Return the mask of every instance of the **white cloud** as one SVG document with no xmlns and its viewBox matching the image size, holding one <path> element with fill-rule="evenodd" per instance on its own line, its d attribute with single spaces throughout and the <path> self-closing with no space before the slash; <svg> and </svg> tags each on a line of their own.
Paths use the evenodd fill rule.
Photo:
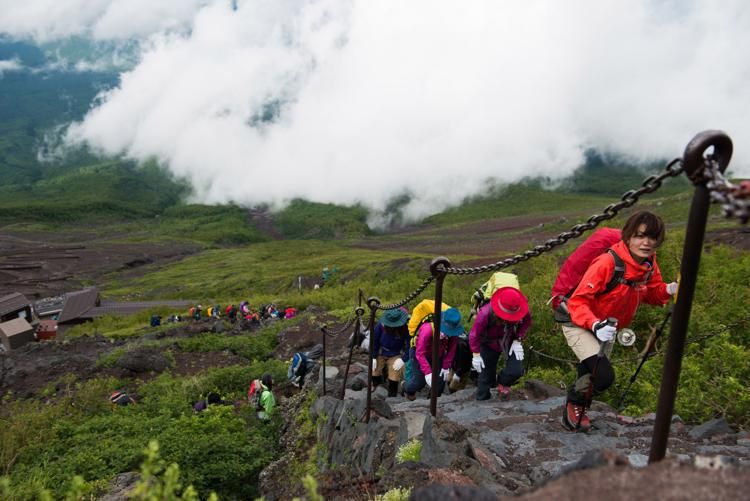
<svg viewBox="0 0 750 501">
<path fill-rule="evenodd" d="M 171 29 L 182 29 L 187 28 L 196 11 L 211 0 L 14 0 L 0 0 L 0 31 L 15 37 L 30 38 L 42 42 L 79 35 L 92 37 L 99 40 L 127 39 L 133 37 L 144 37 L 160 31 Z"/>
<path fill-rule="evenodd" d="M 563 176 L 580 164 L 582 151 L 589 146 L 602 147 L 640 159 L 677 157 L 694 133 L 709 128 L 725 129 L 735 140 L 734 171 L 747 176 L 749 155 L 742 146 L 750 143 L 750 125 L 743 114 L 750 106 L 747 85 L 750 63 L 742 48 L 750 46 L 750 9 L 744 1 L 674 3 L 650 0 L 629 1 L 509 2 L 477 1 L 459 6 L 447 1 L 240 0 L 236 12 L 226 0 L 195 7 L 188 30 L 151 36 L 137 67 L 122 75 L 122 84 L 102 97 L 102 102 L 68 132 L 70 142 L 84 141 L 108 154 L 124 153 L 134 158 L 158 157 L 176 173 L 191 178 L 202 201 L 279 204 L 294 197 L 337 203 L 362 203 L 381 210 L 391 196 L 409 188 L 416 197 L 406 210 L 414 218 L 439 210 L 481 190 L 488 177 L 511 181 L 529 174 Z M 281 112 L 273 123 L 251 126 L 273 102 Z M 111 35 L 119 32 L 99 16 L 89 25 Z M 117 2 L 103 2 L 111 13 Z M 125 34 L 127 25 L 112 23 Z"/>
<path fill-rule="evenodd" d="M 15 59 L 9 60 L 0 60 L 0 79 L 4 72 L 15 71 L 20 71 L 23 67 L 19 60 Z"/>
</svg>

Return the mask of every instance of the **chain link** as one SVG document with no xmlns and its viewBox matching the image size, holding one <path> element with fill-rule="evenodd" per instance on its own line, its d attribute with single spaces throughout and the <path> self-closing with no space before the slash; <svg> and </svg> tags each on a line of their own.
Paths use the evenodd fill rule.
<svg viewBox="0 0 750 501">
<path fill-rule="evenodd" d="M 392 304 L 386 305 L 376 305 L 375 308 L 382 311 L 387 310 L 398 308 L 403 306 L 409 303 L 415 299 L 426 289 L 428 285 L 434 281 L 436 277 L 432 275 L 427 277 L 419 287 L 400 301 Z"/>
<path fill-rule="evenodd" d="M 746 224 L 750 218 L 750 180 L 746 180 L 737 185 L 733 184 L 726 179 L 722 173 L 716 160 L 710 158 L 707 160 L 708 166 L 702 170 L 703 179 L 707 181 L 706 187 L 710 190 L 711 202 L 720 204 L 726 218 L 737 218 L 742 224 Z"/>
<path fill-rule="evenodd" d="M 346 331 L 353 325 L 358 315 L 355 314 L 349 318 L 343 327 L 334 331 L 328 329 L 328 328 L 325 324 L 321 329 L 328 337 L 334 338 Z"/>
<path fill-rule="evenodd" d="M 639 201 L 640 197 L 645 194 L 654 192 L 660 188 L 664 179 L 680 175 L 683 171 L 682 163 L 680 157 L 669 162 L 662 173 L 650 176 L 643 181 L 641 187 L 635 190 L 629 190 L 622 195 L 620 201 L 606 206 L 602 213 L 593 215 L 584 223 L 578 224 L 541 244 L 534 247 L 522 253 L 495 263 L 481 266 L 464 268 L 458 267 L 449 267 L 444 270 L 447 274 L 465 275 L 485 273 L 506 268 L 538 256 L 559 246 L 571 239 L 580 237 L 584 232 L 594 229 L 602 222 L 614 218 L 622 209 L 630 207 Z"/>
</svg>

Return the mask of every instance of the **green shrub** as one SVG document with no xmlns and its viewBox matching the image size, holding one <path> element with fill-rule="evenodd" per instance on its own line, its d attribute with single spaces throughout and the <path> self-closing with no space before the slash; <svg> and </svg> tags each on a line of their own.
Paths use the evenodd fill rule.
<svg viewBox="0 0 750 501">
<path fill-rule="evenodd" d="M 397 462 L 401 463 L 409 461 L 418 462 L 421 457 L 422 443 L 416 439 L 413 439 L 401 445 L 396 452 L 396 458 Z"/>
</svg>

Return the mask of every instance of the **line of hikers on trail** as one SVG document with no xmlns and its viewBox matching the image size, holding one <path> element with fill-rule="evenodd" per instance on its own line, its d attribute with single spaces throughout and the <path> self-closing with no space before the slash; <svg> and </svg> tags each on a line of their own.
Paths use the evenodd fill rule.
<svg viewBox="0 0 750 501">
<path fill-rule="evenodd" d="M 418 392 L 426 387 L 440 395 L 447 389 L 452 392 L 464 388 L 469 380 L 476 379 L 476 400 L 490 400 L 494 388 L 498 397 L 505 400 L 511 398 L 511 388 L 524 375 L 524 340 L 533 320 L 528 301 L 520 289 L 517 277 L 512 273 L 498 272 L 474 294 L 471 317 L 476 316 L 467 336 L 459 309 L 442 304 L 438 353 L 439 374 L 432 370 L 434 300 L 423 300 L 410 312 L 403 308 L 385 310 L 371 333 L 373 387 L 385 383 L 389 398 L 402 393 L 410 400 L 416 399 Z M 550 301 L 567 343 L 578 360 L 577 375 L 568 390 L 561 424 L 571 431 L 588 431 L 592 425 L 585 411 L 593 397 L 609 388 L 615 377 L 610 358 L 618 330 L 628 327 L 641 303 L 663 306 L 677 293 L 678 282 L 663 282 L 655 252 L 666 236 L 663 221 L 649 210 L 632 214 L 621 230 L 606 228 L 599 229 L 581 244 L 564 263 L 553 287 Z"/>
<path fill-rule="evenodd" d="M 259 379 L 255 379 L 250 382 L 247 395 L 247 402 L 254 410 L 258 419 L 265 422 L 270 420 L 276 406 L 276 401 L 273 391 L 273 379 L 271 375 L 266 373 Z M 192 404 L 192 408 L 195 413 L 200 413 L 206 410 L 211 406 L 224 405 L 232 405 L 236 408 L 241 406 L 244 402 L 223 400 L 218 392 L 212 391 L 205 396 Z M 119 407 L 124 407 L 137 404 L 136 399 L 132 395 L 121 389 L 113 392 L 109 398 L 113 411 Z"/>
<path fill-rule="evenodd" d="M 224 308 L 220 305 L 209 306 L 204 312 L 204 308 L 200 303 L 190 308 L 186 317 L 178 314 L 170 315 L 167 319 L 167 323 L 173 323 L 180 322 L 187 318 L 197 321 L 204 319 L 215 319 L 226 318 L 229 322 L 234 323 L 238 320 L 244 320 L 253 324 L 260 324 L 264 321 L 270 320 L 289 319 L 293 318 L 298 314 L 298 310 L 292 307 L 282 308 L 273 303 L 261 305 L 257 310 L 251 307 L 248 301 L 243 301 L 239 304 L 239 308 L 232 303 Z M 155 327 L 161 325 L 162 319 L 161 315 L 151 315 L 150 322 L 151 327 Z"/>
</svg>

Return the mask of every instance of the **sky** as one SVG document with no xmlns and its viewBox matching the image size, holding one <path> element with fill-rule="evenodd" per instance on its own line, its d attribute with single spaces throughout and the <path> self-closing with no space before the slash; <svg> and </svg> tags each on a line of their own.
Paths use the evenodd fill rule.
<svg viewBox="0 0 750 501">
<path fill-rule="evenodd" d="M 589 0 L 516 2 L 423 0 L 399 1 L 281 0 L 0 0 L 0 35 L 46 43 L 79 37 L 110 44 L 138 42 L 137 62 L 122 72 L 119 86 L 100 94 L 83 120 L 69 125 L 65 138 L 68 145 L 85 144 L 106 155 L 122 155 L 136 159 L 157 158 L 174 173 L 193 182 L 196 202 L 282 205 L 295 198 L 342 204 L 364 204 L 376 213 L 405 192 L 413 197 L 404 210 L 407 221 L 436 213 L 486 189 L 490 181 L 512 182 L 530 174 L 562 179 L 580 165 L 588 147 L 622 154 L 636 162 L 677 158 L 693 135 L 705 129 L 724 129 L 734 140 L 735 150 L 731 169 L 735 175 L 750 176 L 750 122 L 746 115 L 750 108 L 750 3 L 745 1 Z"/>
</svg>

